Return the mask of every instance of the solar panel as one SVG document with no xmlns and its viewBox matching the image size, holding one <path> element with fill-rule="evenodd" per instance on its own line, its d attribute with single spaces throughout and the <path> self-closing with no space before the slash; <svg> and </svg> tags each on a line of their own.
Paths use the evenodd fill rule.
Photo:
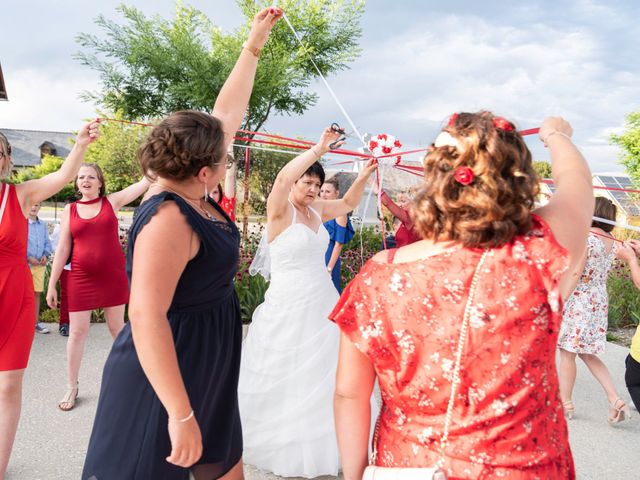
<svg viewBox="0 0 640 480">
<path fill-rule="evenodd" d="M 640 216 L 640 202 L 637 194 L 619 191 L 609 191 L 609 193 L 613 199 L 624 212 L 628 216 Z M 629 177 L 625 176 L 596 176 L 603 184 L 604 186 L 609 188 L 632 189 L 634 186 Z"/>
</svg>

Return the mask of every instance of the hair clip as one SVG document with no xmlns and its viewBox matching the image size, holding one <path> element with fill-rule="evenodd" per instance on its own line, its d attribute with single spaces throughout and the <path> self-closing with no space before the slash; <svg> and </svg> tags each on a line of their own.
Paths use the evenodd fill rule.
<svg viewBox="0 0 640 480">
<path fill-rule="evenodd" d="M 454 125 L 459 115 L 458 113 L 453 113 L 455 114 L 452 114 L 448 121 L 447 127 L 448 126 L 450 127 Z"/>
<path fill-rule="evenodd" d="M 462 185 L 466 186 L 472 183 L 475 177 L 473 170 L 469 167 L 465 166 L 461 166 L 456 169 L 454 175 L 455 180 Z"/>
<path fill-rule="evenodd" d="M 500 130 L 509 131 L 513 131 L 514 129 L 513 125 L 507 120 L 505 118 L 501 117 L 494 117 L 492 121 L 495 128 Z"/>
</svg>

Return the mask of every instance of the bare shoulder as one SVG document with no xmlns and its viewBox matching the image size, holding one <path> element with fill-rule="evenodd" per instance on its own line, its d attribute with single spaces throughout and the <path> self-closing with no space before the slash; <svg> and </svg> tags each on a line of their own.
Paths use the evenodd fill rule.
<svg viewBox="0 0 640 480">
<path fill-rule="evenodd" d="M 372 257 L 373 261 L 377 263 L 387 263 L 389 252 L 388 250 L 382 250 L 378 252 Z"/>
</svg>

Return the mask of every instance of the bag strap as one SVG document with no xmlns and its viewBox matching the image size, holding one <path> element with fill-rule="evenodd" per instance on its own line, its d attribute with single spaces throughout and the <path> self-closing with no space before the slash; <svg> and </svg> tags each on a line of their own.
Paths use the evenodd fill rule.
<svg viewBox="0 0 640 480">
<path fill-rule="evenodd" d="M 462 354 L 468 333 L 469 318 L 475 297 L 479 275 L 483 264 L 489 251 L 485 250 L 482 255 L 474 271 L 471 282 L 468 298 L 464 309 L 463 320 L 458 341 L 450 396 L 447 407 L 443 432 L 440 443 L 439 457 L 437 467 L 443 470 L 445 462 L 445 452 L 448 445 L 449 426 L 451 422 L 455 397 L 460 381 L 460 371 Z M 377 418 L 373 438 L 373 446 L 370 464 L 374 464 L 377 456 L 377 446 L 379 431 L 380 417 Z"/>
<path fill-rule="evenodd" d="M 10 184 L 3 184 L 4 188 L 3 199 L 2 197 L 2 202 L 0 205 L 0 224 L 1 222 L 3 217 L 7 202 L 8 198 L 9 190 L 11 186 Z"/>
</svg>

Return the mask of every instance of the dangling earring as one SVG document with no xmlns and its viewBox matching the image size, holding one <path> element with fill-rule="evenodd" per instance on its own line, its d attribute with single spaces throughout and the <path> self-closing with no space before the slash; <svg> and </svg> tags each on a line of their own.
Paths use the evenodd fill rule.
<svg viewBox="0 0 640 480">
<path fill-rule="evenodd" d="M 205 202 L 207 202 L 209 195 L 207 183 L 205 181 L 204 188 L 204 198 Z"/>
</svg>

